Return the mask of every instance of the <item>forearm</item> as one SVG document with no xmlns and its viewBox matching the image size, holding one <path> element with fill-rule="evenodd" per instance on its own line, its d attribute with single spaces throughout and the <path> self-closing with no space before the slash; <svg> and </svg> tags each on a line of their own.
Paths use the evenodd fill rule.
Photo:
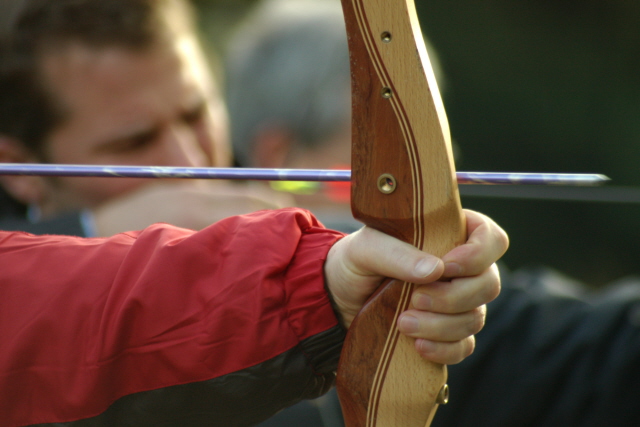
<svg viewBox="0 0 640 427">
<path fill-rule="evenodd" d="M 312 395 L 327 389 L 339 352 L 340 337 L 336 319 L 324 289 L 322 265 L 329 247 L 342 235 L 321 229 L 313 219 L 300 211 L 289 210 L 228 219 L 197 233 L 168 226 L 155 226 L 138 233 L 122 234 L 109 239 L 77 239 L 59 236 L 40 238 L 17 234 L 3 235 L 0 253 L 3 265 L 11 266 L 1 274 L 2 328 L 7 337 L 0 356 L 0 406 L 12 425 L 71 420 L 96 416 L 122 396 L 158 389 L 175 403 L 172 386 L 213 382 L 212 397 L 226 387 L 231 397 L 235 393 L 229 382 L 252 388 L 246 377 L 233 375 L 247 369 L 262 369 L 293 350 L 301 357 L 286 358 L 259 381 L 254 381 L 259 388 L 283 381 L 274 372 L 302 381 L 298 393 Z M 276 412 L 284 402 L 269 402 L 262 412 Z M 216 398 L 206 405 L 218 403 L 220 410 L 229 409 L 228 400 Z M 151 397 L 151 407 L 166 408 Z M 28 248 L 30 254 L 26 263 L 23 251 Z M 318 345 L 330 347 L 317 349 L 315 357 L 312 350 Z M 41 239 L 41 245 L 33 247 L 34 239 Z M 318 378 L 308 377 L 314 370 Z"/>
</svg>

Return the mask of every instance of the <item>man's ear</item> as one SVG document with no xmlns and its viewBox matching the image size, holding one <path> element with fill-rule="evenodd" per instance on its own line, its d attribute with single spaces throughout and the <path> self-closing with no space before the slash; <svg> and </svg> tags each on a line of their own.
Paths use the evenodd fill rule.
<svg viewBox="0 0 640 427">
<path fill-rule="evenodd" d="M 250 167 L 267 168 L 280 168 L 287 167 L 289 157 L 294 143 L 292 133 L 281 126 L 265 126 L 257 132 L 251 154 L 251 163 Z"/>
<path fill-rule="evenodd" d="M 16 200 L 24 204 L 38 204 L 44 193 L 44 182 L 41 177 L 31 176 L 14 176 L 9 175 L 5 176 L 0 176 L 0 183 L 7 193 Z M 0 134 L 0 163 L 34 163 L 38 161 L 33 154 L 18 141 Z"/>
</svg>

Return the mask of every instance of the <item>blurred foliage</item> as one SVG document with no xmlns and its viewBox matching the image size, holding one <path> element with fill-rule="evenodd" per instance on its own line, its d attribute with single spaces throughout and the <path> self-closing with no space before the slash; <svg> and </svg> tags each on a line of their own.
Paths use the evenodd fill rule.
<svg viewBox="0 0 640 427">
<path fill-rule="evenodd" d="M 608 174 L 616 185 L 639 186 L 640 179 L 636 166 L 640 157 L 640 45 L 640 3 L 620 0 L 482 0 L 416 0 L 423 29 L 436 49 L 447 81 L 444 97 L 453 137 L 462 151 L 456 166 L 461 170 L 566 172 L 588 172 Z M 626 275 L 640 275 L 640 229 L 637 222 L 640 217 L 640 205 L 578 202 L 509 200 L 465 198 L 462 205 L 490 214 L 509 232 L 513 245 L 504 259 L 509 267 L 516 268 L 545 264 L 596 286 Z M 233 25 L 255 0 L 196 0 L 205 37 L 220 52 Z"/>
</svg>

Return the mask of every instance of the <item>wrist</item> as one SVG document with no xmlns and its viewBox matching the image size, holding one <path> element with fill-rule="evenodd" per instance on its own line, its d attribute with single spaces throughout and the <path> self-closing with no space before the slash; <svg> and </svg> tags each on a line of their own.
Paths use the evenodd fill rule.
<svg viewBox="0 0 640 427">
<path fill-rule="evenodd" d="M 324 268 L 325 276 L 325 288 L 332 307 L 337 318 L 342 326 L 347 330 L 358 312 L 358 307 L 351 307 L 341 296 L 341 289 L 340 284 L 345 281 L 340 276 L 341 271 L 340 260 L 342 256 L 341 247 L 345 245 L 346 239 L 342 239 L 332 246 L 327 255 Z M 343 290 L 342 295 L 345 295 L 345 290 Z"/>
</svg>

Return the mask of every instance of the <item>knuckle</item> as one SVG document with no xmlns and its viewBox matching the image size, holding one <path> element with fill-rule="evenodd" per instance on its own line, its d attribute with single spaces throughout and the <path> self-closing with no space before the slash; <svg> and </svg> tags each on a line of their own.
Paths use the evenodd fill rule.
<svg viewBox="0 0 640 427">
<path fill-rule="evenodd" d="M 458 343 L 455 354 L 451 356 L 449 364 L 456 364 L 461 362 L 468 357 L 474 352 L 475 346 L 475 340 L 473 336 L 472 336 Z"/>
<path fill-rule="evenodd" d="M 489 300 L 486 302 L 488 302 L 492 301 L 498 297 L 501 291 L 501 282 L 499 276 L 497 272 L 497 266 L 495 267 L 496 275 L 496 279 L 492 282 L 492 286 L 490 286 L 489 296 Z"/>
<path fill-rule="evenodd" d="M 498 257 L 502 256 L 508 249 L 510 244 L 509 238 L 507 233 L 499 226 L 496 223 L 493 228 L 493 239 L 495 243 L 495 249 L 496 247 Z"/>
<path fill-rule="evenodd" d="M 463 359 L 470 356 L 474 352 L 475 348 L 475 338 L 476 337 L 472 336 L 466 340 L 465 351 L 463 354 Z"/>
<path fill-rule="evenodd" d="M 498 226 L 498 230 L 500 244 L 502 245 L 503 251 L 504 253 L 507 250 L 510 244 L 510 240 L 508 235 L 505 230 Z"/>
<path fill-rule="evenodd" d="M 501 289 L 501 283 L 500 279 L 497 265 L 493 264 L 485 273 L 485 277 L 484 284 L 481 291 L 479 296 L 483 303 L 487 303 L 492 301 L 497 298 L 500 293 Z"/>
<path fill-rule="evenodd" d="M 471 312 L 471 318 L 469 323 L 468 328 L 469 335 L 474 335 L 481 331 L 485 324 L 486 314 L 486 306 L 482 306 L 475 309 Z"/>
</svg>

